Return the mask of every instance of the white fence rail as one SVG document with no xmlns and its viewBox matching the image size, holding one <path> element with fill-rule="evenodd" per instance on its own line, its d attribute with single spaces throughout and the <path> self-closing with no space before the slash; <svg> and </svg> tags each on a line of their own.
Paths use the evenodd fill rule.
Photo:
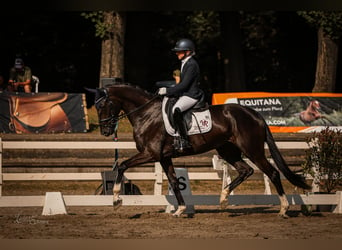
<svg viewBox="0 0 342 250">
<path fill-rule="evenodd" d="M 2 141 L 0 137 L 0 207 L 37 206 L 44 206 L 45 196 L 2 196 L 2 186 L 4 181 L 52 180 L 102 180 L 101 173 L 2 173 L 2 151 L 12 149 L 112 149 L 136 149 L 135 142 L 129 142 L 69 141 Z M 172 195 L 162 195 L 162 182 L 168 178 L 162 171 L 160 164 L 156 162 L 155 167 L 155 172 L 145 173 L 129 172 L 125 173 L 125 177 L 130 180 L 154 180 L 154 195 L 122 195 L 123 201 L 123 205 L 156 205 L 176 205 L 175 197 Z M 300 194 L 287 195 L 289 203 L 293 205 L 335 205 L 334 213 L 342 213 L 342 191 L 335 194 L 319 194 L 298 195 Z M 107 195 L 62 195 L 66 206 L 112 206 L 112 197 Z M 267 195 L 230 195 L 229 200 L 229 204 L 234 205 L 279 205 L 279 200 L 277 195 L 271 195 L 269 190 Z M 184 197 L 187 205 L 219 205 L 219 195 L 191 195 Z M 189 173 L 189 180 L 223 180 L 217 171 L 209 172 Z M 277 142 L 277 146 L 281 149 L 303 149 L 307 148 L 306 142 Z M 228 175 L 227 168 L 223 168 L 224 172 L 223 185 L 227 182 Z M 266 190 L 270 187 L 265 186 Z"/>
</svg>

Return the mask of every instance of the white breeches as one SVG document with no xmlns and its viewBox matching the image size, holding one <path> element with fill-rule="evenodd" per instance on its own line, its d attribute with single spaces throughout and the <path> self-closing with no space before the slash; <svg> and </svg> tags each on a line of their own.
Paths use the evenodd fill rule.
<svg viewBox="0 0 342 250">
<path fill-rule="evenodd" d="M 178 108 L 183 112 L 189 109 L 195 105 L 198 101 L 197 99 L 192 98 L 188 96 L 181 96 L 177 101 L 173 107 L 172 112 L 173 113 L 176 108 Z"/>
</svg>

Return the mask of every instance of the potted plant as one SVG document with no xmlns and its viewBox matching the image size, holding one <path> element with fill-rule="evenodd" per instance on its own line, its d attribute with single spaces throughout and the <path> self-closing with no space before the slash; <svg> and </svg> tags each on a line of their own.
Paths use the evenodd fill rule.
<svg viewBox="0 0 342 250">
<path fill-rule="evenodd" d="M 337 189 L 341 187 L 342 183 L 342 131 L 338 129 L 331 129 L 327 127 L 319 132 L 314 132 L 307 138 L 307 142 L 309 146 L 309 150 L 306 150 L 305 160 L 302 166 L 304 174 L 310 174 L 313 178 L 313 184 L 318 186 L 320 193 L 333 193 L 337 191 Z M 322 212 L 323 206 L 318 206 L 317 209 Z"/>
</svg>

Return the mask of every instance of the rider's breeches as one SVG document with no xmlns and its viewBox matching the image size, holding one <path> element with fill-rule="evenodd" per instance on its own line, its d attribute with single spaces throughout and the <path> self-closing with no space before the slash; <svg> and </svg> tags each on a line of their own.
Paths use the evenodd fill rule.
<svg viewBox="0 0 342 250">
<path fill-rule="evenodd" d="M 197 99 L 192 98 L 188 96 L 181 96 L 177 101 L 173 107 L 172 112 L 174 114 L 175 109 L 178 108 L 183 112 L 189 109 L 195 105 L 198 101 Z"/>
</svg>

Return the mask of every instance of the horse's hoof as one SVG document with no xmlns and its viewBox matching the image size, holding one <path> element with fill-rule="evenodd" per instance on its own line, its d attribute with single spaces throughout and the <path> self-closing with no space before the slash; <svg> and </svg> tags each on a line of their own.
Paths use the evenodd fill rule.
<svg viewBox="0 0 342 250">
<path fill-rule="evenodd" d="M 175 213 L 173 213 L 173 217 L 180 217 L 181 213 L 182 215 L 186 209 L 186 206 L 179 206 Z"/>
<path fill-rule="evenodd" d="M 176 218 L 180 217 L 180 214 L 173 213 L 172 215 L 175 219 Z"/>
<path fill-rule="evenodd" d="M 118 200 L 113 201 L 113 206 L 115 210 L 121 207 L 122 205 L 122 200 L 120 199 Z"/>
<path fill-rule="evenodd" d="M 222 209 L 226 209 L 228 206 L 228 199 L 223 199 L 225 200 L 220 201 L 220 208 Z"/>
<path fill-rule="evenodd" d="M 278 217 L 285 219 L 288 219 L 290 217 L 286 214 L 278 214 Z"/>
<path fill-rule="evenodd" d="M 220 208 L 223 209 L 227 208 L 228 204 L 228 198 L 229 190 L 227 189 L 223 189 L 220 196 Z"/>
</svg>

